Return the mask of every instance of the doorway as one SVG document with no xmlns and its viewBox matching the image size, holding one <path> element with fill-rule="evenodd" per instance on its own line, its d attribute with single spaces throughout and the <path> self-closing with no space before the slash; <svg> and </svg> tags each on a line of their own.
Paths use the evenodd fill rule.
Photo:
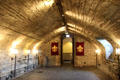
<svg viewBox="0 0 120 80">
<path fill-rule="evenodd" d="M 63 65 L 67 65 L 65 64 L 70 65 L 74 65 L 74 40 L 73 36 L 69 34 L 69 36 L 66 36 L 66 34 L 64 34 L 61 39 L 61 64 Z"/>
</svg>

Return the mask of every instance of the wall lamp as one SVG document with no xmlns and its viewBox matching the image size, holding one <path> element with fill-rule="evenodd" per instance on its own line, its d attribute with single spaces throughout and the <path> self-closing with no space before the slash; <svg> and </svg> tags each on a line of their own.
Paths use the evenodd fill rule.
<svg viewBox="0 0 120 80">
<path fill-rule="evenodd" d="M 96 52 L 96 69 L 98 66 L 98 55 L 100 55 L 101 51 L 102 50 L 98 49 L 94 52 Z"/>
</svg>

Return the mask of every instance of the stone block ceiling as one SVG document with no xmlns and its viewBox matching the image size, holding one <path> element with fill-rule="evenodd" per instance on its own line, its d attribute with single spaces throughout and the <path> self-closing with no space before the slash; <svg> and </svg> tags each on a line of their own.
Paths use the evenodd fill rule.
<svg viewBox="0 0 120 80">
<path fill-rule="evenodd" d="M 8 31 L 8 34 L 6 35 L 12 35 L 15 37 L 16 34 L 12 34 L 11 30 L 12 31 L 30 38 L 41 40 L 46 37 L 51 36 L 60 35 L 56 33 L 62 33 L 65 29 L 62 28 L 64 22 L 62 18 L 62 15 L 64 15 L 65 20 L 68 27 L 69 32 L 73 33 L 77 33 L 87 38 L 90 38 L 90 40 L 94 40 L 96 37 L 100 37 L 105 38 L 114 42 L 118 42 L 116 41 L 119 40 L 120 24 L 120 1 L 118 0 L 73 0 L 0 0 L 0 27 L 1 31 L 5 30 L 5 32 Z M 61 8 L 63 9 L 59 10 L 59 4 L 61 4 Z M 4 32 L 0 32 L 3 34 L 2 37 L 4 34 Z M 58 29 L 61 28 L 63 29 Z"/>
</svg>

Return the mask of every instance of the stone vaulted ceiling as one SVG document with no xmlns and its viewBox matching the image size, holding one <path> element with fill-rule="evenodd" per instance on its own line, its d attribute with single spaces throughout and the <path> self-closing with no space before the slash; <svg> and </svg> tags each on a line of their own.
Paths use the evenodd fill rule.
<svg viewBox="0 0 120 80">
<path fill-rule="evenodd" d="M 79 35 L 84 38 L 88 39 L 89 40 L 94 40 L 97 38 L 104 38 L 114 43 L 117 43 L 120 38 L 119 34 L 120 32 L 120 0 L 0 0 L 0 30 L 1 42 L 4 41 L 9 43 L 6 44 L 10 44 L 8 41 L 14 41 L 22 36 L 26 37 L 23 39 L 27 42 L 32 44 L 31 38 L 32 39 L 34 43 L 34 40 L 42 41 L 41 40 L 45 39 L 47 40 L 59 35 L 63 33 L 65 30 L 64 23 L 66 27 L 67 25 L 67 30 L 71 33 Z M 5 39 L 9 39 L 7 40 L 5 41 Z"/>
<path fill-rule="evenodd" d="M 88 0 L 90 1 L 86 0 L 63 0 L 62 2 L 65 15 L 66 15 L 65 17 L 67 21 L 67 23 L 69 27 L 68 29 L 72 31 L 76 31 L 76 30 L 81 31 L 79 32 L 84 34 L 82 35 L 86 35 L 90 37 L 101 37 L 109 39 L 115 41 L 120 38 L 119 36 L 120 28 L 120 1 L 118 0 Z"/>
</svg>

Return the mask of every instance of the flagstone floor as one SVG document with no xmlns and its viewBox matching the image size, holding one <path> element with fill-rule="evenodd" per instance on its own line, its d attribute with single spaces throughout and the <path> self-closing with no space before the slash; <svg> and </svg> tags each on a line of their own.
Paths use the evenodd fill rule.
<svg viewBox="0 0 120 80">
<path fill-rule="evenodd" d="M 50 68 L 40 68 L 33 71 L 22 76 L 15 79 L 13 80 L 112 80 L 111 78 L 104 73 L 99 70 L 98 70 L 95 68 L 90 68 L 92 67 L 88 68 L 85 68 L 79 69 L 68 67 L 54 67 Z"/>
</svg>

